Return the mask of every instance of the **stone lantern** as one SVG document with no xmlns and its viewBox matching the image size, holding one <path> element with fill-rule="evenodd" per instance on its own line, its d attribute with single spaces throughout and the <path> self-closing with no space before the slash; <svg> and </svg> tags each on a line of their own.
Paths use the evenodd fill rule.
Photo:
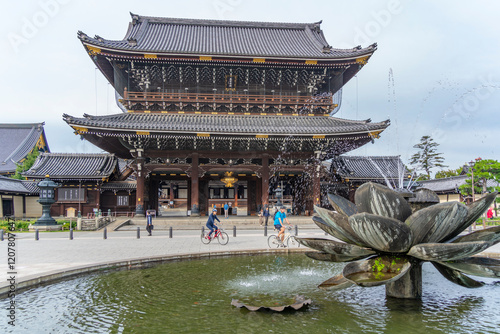
<svg viewBox="0 0 500 334">
<path fill-rule="evenodd" d="M 51 180 L 47 174 L 45 178 L 37 184 L 40 190 L 39 199 L 37 200 L 42 206 L 42 215 L 36 222 L 32 227 L 40 229 L 51 230 L 60 229 L 55 219 L 51 217 L 50 212 L 51 205 L 56 202 L 55 197 L 55 188 L 59 187 L 59 185 Z"/>
</svg>

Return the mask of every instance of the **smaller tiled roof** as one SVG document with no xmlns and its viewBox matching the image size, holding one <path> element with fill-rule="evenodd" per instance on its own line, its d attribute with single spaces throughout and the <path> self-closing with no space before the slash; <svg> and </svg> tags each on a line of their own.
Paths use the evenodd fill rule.
<svg viewBox="0 0 500 334">
<path fill-rule="evenodd" d="M 320 27 L 321 22 L 309 23 L 289 23 L 208 20 L 170 18 L 141 16 L 131 13 L 132 20 L 126 35 L 123 40 L 108 40 L 98 36 L 92 38 L 79 31 L 78 36 L 82 42 L 100 48 L 107 48 L 126 52 L 151 53 L 178 55 L 196 55 L 205 56 L 216 55 L 229 56 L 295 58 L 329 59 L 348 58 L 355 58 L 373 53 L 376 49 L 376 43 L 366 48 L 357 47 L 350 49 L 335 49 L 328 44 Z"/>
<path fill-rule="evenodd" d="M 30 153 L 36 145 L 41 135 L 44 136 L 44 123 L 22 123 L 20 124 L 0 124 L 0 173 L 11 173 L 15 172 L 18 163 Z"/>
<path fill-rule="evenodd" d="M 63 118 L 69 125 L 80 127 L 128 131 L 135 134 L 137 130 L 161 133 L 195 134 L 201 132 L 216 134 L 254 135 L 258 134 L 281 135 L 343 135 L 369 132 L 382 130 L 389 126 L 389 121 L 373 123 L 369 120 L 363 121 L 348 120 L 327 116 L 246 115 L 217 115 L 195 114 L 156 114 L 134 113 L 122 113 L 112 115 L 100 116 L 84 115 L 83 119 L 64 114 Z"/>
<path fill-rule="evenodd" d="M 418 181 L 422 188 L 426 188 L 431 190 L 437 193 L 459 193 L 459 186 L 466 184 L 466 181 L 469 177 L 466 175 L 458 175 L 460 176 L 455 176 L 430 180 L 422 181 Z M 493 180 L 487 180 L 487 187 L 495 187 L 500 185 Z"/>
<path fill-rule="evenodd" d="M 28 181 L 24 181 L 16 179 L 8 178 L 0 175 L 0 193 L 15 194 L 25 194 L 34 195 L 38 194 L 39 190 L 35 182 Z"/>
<path fill-rule="evenodd" d="M 22 175 L 29 178 L 44 178 L 47 174 L 52 179 L 59 180 L 66 179 L 81 180 L 79 179 L 98 180 L 110 177 L 112 173 L 116 170 L 118 165 L 117 158 L 112 154 L 79 154 L 57 153 L 42 153 L 37 159 L 31 168 Z"/>
<path fill-rule="evenodd" d="M 104 183 L 101 187 L 102 190 L 117 190 L 115 191 L 124 190 L 135 190 L 136 188 L 136 182 L 134 181 L 123 181 L 119 182 L 110 182 Z"/>
<path fill-rule="evenodd" d="M 406 169 L 399 156 L 350 156 L 345 155 L 335 157 L 331 160 L 325 162 L 325 166 L 333 173 L 337 174 L 343 178 L 347 178 L 352 180 L 359 179 L 363 179 L 374 180 L 378 179 L 383 180 L 386 178 L 392 180 L 399 179 L 402 173 L 406 173 Z"/>
</svg>

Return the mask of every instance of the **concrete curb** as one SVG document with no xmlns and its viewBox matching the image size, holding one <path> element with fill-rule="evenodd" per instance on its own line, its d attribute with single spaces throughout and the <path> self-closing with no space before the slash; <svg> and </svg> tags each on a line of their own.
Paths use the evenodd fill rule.
<svg viewBox="0 0 500 334">
<path fill-rule="evenodd" d="M 284 253 L 302 253 L 311 249 L 305 248 L 297 249 L 261 249 L 245 250 L 219 251 L 196 253 L 183 253 L 168 255 L 149 257 L 144 257 L 127 259 L 109 262 L 104 262 L 75 267 L 67 270 L 56 270 L 47 273 L 41 276 L 28 276 L 16 283 L 16 293 L 41 285 L 50 284 L 77 276 L 84 275 L 100 271 L 112 269 L 121 269 L 125 268 L 130 269 L 143 267 L 147 264 L 156 264 L 188 260 L 229 256 L 257 255 L 261 254 Z M 10 290 L 9 284 L 0 286 L 0 298 L 5 298 Z"/>
</svg>

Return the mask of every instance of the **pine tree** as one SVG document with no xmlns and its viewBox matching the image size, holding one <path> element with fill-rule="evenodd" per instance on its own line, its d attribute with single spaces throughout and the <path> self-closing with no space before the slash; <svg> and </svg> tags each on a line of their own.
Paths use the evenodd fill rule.
<svg viewBox="0 0 500 334">
<path fill-rule="evenodd" d="M 442 157 L 442 153 L 438 153 L 436 148 L 440 145 L 436 142 L 429 136 L 421 136 L 420 143 L 412 146 L 420 150 L 411 157 L 410 164 L 415 166 L 417 170 L 418 169 L 422 169 L 425 173 L 428 179 L 430 179 L 430 173 L 433 168 L 438 167 L 443 168 L 448 166 L 443 164 L 444 160 L 444 157 Z"/>
</svg>

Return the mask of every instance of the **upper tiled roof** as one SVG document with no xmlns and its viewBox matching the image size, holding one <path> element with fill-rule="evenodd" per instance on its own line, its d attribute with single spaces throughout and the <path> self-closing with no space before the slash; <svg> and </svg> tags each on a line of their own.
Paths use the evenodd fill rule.
<svg viewBox="0 0 500 334">
<path fill-rule="evenodd" d="M 132 113 L 122 113 L 106 116 L 98 116 L 84 115 L 84 118 L 78 118 L 63 114 L 64 119 L 69 125 L 79 127 L 136 132 L 137 131 L 146 131 L 164 133 L 192 134 L 203 132 L 215 134 L 253 135 L 258 134 L 281 135 L 339 135 L 361 133 L 372 131 L 382 130 L 389 126 L 389 121 L 374 123 L 368 121 L 354 121 L 325 116 L 277 116 L 269 115 L 265 116 L 243 115 L 215 115 L 193 114 L 154 114 Z"/>
<path fill-rule="evenodd" d="M 81 32 L 78 35 L 82 42 L 103 48 L 107 48 L 129 52 L 146 52 L 153 53 L 193 55 L 225 55 L 261 57 L 331 59 L 354 58 L 373 53 L 377 49 L 375 44 L 365 48 L 358 47 L 350 49 L 334 49 L 327 42 L 320 27 L 321 22 L 303 24 L 299 23 L 280 23 L 228 21 L 148 17 L 131 14 L 132 18 L 129 28 L 123 40 L 106 40 L 99 36 L 92 38 Z"/>
<path fill-rule="evenodd" d="M 43 123 L 30 123 L 26 124 L 0 124 L 0 173 L 13 173 L 16 169 L 16 163 L 18 163 L 28 155 L 32 151 L 41 135 L 44 135 Z"/>
<path fill-rule="evenodd" d="M 36 187 L 36 182 L 28 181 L 24 181 L 0 176 L 0 193 L 17 194 L 30 194 L 34 195 L 38 194 L 39 190 L 37 186 Z"/>
<path fill-rule="evenodd" d="M 32 167 L 22 175 L 31 178 L 44 178 L 47 174 L 52 179 L 77 179 L 98 180 L 109 177 L 117 167 L 117 158 L 112 154 L 77 154 L 55 153 L 42 153 L 37 159 Z"/>
<path fill-rule="evenodd" d="M 326 167 L 336 174 L 343 178 L 354 179 L 379 179 L 384 180 L 385 178 L 390 179 L 398 179 L 402 173 L 406 173 L 406 169 L 399 156 L 338 156 L 325 163 Z"/>
<path fill-rule="evenodd" d="M 458 193 L 458 190 L 461 185 L 466 184 L 466 181 L 469 177 L 466 175 L 460 175 L 458 176 L 454 176 L 450 177 L 431 180 L 422 181 L 418 181 L 422 188 L 426 188 L 436 192 L 445 192 Z M 487 180 L 487 187 L 496 187 L 500 185 L 493 180 Z"/>
</svg>

